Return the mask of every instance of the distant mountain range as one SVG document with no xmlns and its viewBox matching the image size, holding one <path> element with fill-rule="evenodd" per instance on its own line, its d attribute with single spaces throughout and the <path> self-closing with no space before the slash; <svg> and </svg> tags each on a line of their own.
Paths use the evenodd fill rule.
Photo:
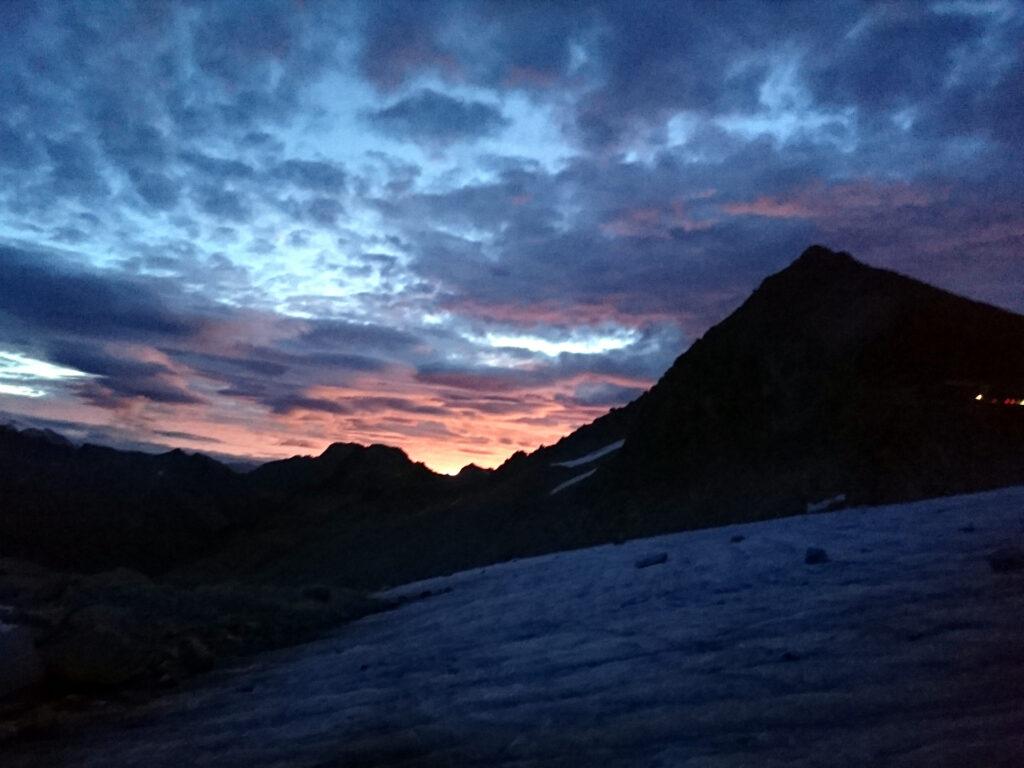
<svg viewBox="0 0 1024 768">
<path fill-rule="evenodd" d="M 526 555 L 670 531 L 805 512 L 839 504 L 906 500 L 1024 483 L 1024 317 L 965 299 L 895 273 L 866 266 L 847 255 L 814 245 L 784 270 L 766 279 L 744 304 L 680 356 L 657 384 L 638 399 L 532 454 L 517 453 L 494 472 L 469 467 L 455 478 L 435 474 L 394 447 L 334 444 L 321 455 L 270 462 L 243 476 L 210 459 L 174 451 L 157 456 L 86 446 L 76 448 L 51 432 L 0 430 L 0 555 L 16 555 L 67 568 L 94 569 L 123 564 L 185 580 L 320 580 L 374 587 Z"/>
</svg>

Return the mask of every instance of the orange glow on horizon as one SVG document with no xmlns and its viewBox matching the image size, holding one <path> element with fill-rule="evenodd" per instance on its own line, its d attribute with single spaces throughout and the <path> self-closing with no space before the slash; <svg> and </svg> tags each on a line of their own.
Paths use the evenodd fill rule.
<svg viewBox="0 0 1024 768">
<path fill-rule="evenodd" d="M 469 389 L 451 384 L 427 383 L 395 377 L 386 382 L 370 379 L 348 387 L 312 387 L 303 393 L 309 400 L 337 404 L 337 413 L 298 407 L 286 413 L 273 413 L 257 402 L 240 398 L 218 399 L 192 404 L 165 404 L 138 399 L 128 400 L 118 410 L 58 397 L 40 397 L 30 403 L 19 397 L 18 411 L 27 419 L 75 423 L 82 429 L 65 428 L 70 438 L 119 447 L 139 443 L 260 462 L 302 455 L 318 456 L 332 443 L 384 444 L 400 448 L 412 459 L 440 473 L 455 474 L 469 463 L 485 468 L 496 468 L 517 451 L 531 451 L 550 444 L 606 413 L 610 406 L 579 404 L 571 398 L 577 385 L 595 378 L 584 375 L 555 383 L 516 390 L 487 382 L 487 389 Z M 600 379 L 626 386 L 644 387 L 650 382 L 608 377 Z M 6 398 L 0 394 L 0 409 Z"/>
</svg>

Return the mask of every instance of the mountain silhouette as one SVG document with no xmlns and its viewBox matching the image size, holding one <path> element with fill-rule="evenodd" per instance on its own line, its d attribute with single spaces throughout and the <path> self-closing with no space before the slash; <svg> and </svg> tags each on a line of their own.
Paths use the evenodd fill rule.
<svg viewBox="0 0 1024 768">
<path fill-rule="evenodd" d="M 456 477 L 439 476 L 393 447 L 334 443 L 322 455 L 274 461 L 242 476 L 212 460 L 175 451 L 157 457 L 68 444 L 57 435 L 0 430 L 0 490 L 7 501 L 0 516 L 0 552 L 77 567 L 148 562 L 150 571 L 175 567 L 189 579 L 325 580 L 371 588 L 528 555 L 672 531 L 813 511 L 833 505 L 901 501 L 1024 483 L 1024 318 L 857 261 L 848 254 L 813 245 L 786 269 L 767 278 L 739 308 L 692 345 L 647 393 L 532 454 L 517 453 L 493 472 L 470 467 Z"/>
<path fill-rule="evenodd" d="M 0 556 L 17 557 L 68 570 L 95 571 L 123 564 L 151 574 L 217 549 L 251 513 L 245 479 L 222 464 L 202 455 L 175 450 L 160 454 L 120 451 L 90 444 L 76 446 L 50 430 L 20 429 L 0 424 Z"/>
<path fill-rule="evenodd" d="M 798 511 L 808 503 L 842 495 L 851 503 L 881 503 L 994 487 L 1024 480 L 1024 317 L 960 297 L 904 276 L 862 264 L 848 255 L 817 246 L 807 249 L 791 266 L 766 280 L 739 309 L 697 341 L 633 407 L 621 450 L 595 474 L 590 495 L 628 510 L 653 506 L 671 513 L 681 523 L 707 523 L 753 515 Z"/>
</svg>

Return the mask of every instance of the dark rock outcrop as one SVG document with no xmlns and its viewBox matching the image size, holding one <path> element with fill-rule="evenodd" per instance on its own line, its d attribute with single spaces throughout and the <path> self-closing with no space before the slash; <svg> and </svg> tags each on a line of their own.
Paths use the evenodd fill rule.
<svg viewBox="0 0 1024 768">
<path fill-rule="evenodd" d="M 825 549 L 817 547 L 808 547 L 805 553 L 804 563 L 808 565 L 818 565 L 828 563 L 830 559 Z"/>
</svg>

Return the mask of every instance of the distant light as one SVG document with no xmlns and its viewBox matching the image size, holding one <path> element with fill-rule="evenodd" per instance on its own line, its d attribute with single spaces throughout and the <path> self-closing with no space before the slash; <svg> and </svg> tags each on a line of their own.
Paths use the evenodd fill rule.
<svg viewBox="0 0 1024 768">
<path fill-rule="evenodd" d="M 977 394 L 975 398 L 976 401 L 980 401 L 984 399 L 984 398 L 983 394 Z"/>
</svg>

